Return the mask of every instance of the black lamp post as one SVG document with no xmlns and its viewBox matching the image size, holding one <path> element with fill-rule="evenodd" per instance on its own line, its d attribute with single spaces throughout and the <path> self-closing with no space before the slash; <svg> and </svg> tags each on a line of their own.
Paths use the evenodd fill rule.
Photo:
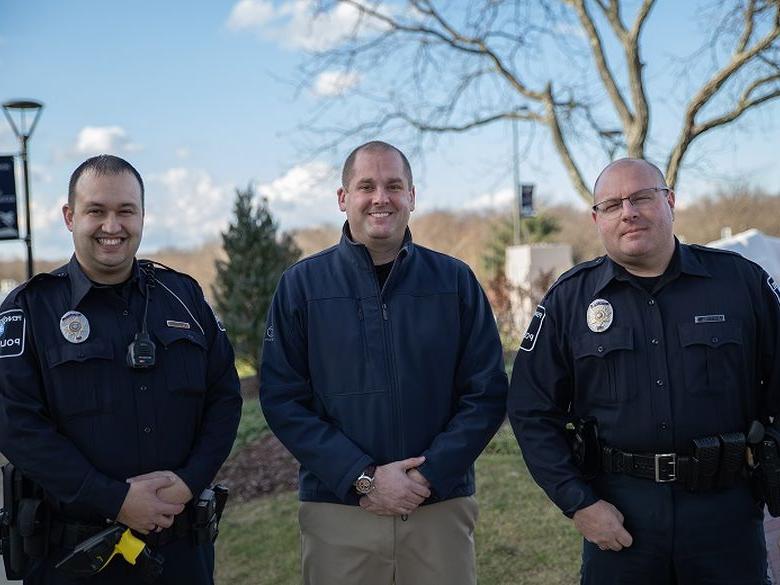
<svg viewBox="0 0 780 585">
<path fill-rule="evenodd" d="M 28 141 L 34 130 L 44 106 L 41 102 L 33 100 L 13 100 L 2 103 L 2 109 L 21 145 L 21 154 L 23 166 L 23 175 L 25 202 L 26 224 L 26 232 L 25 239 L 27 250 L 27 277 L 31 278 L 34 273 L 33 267 L 31 214 L 28 159 Z M 21 123 L 17 127 L 11 112 L 17 112 Z M 31 124 L 27 125 L 28 117 L 32 118 Z"/>
</svg>

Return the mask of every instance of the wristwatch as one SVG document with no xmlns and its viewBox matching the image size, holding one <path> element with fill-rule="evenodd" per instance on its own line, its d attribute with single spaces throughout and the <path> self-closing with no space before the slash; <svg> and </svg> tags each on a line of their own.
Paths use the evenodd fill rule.
<svg viewBox="0 0 780 585">
<path fill-rule="evenodd" d="M 371 492 L 374 487 L 374 475 L 376 466 L 371 466 L 367 467 L 355 481 L 354 486 L 357 493 L 361 495 L 366 495 Z"/>
</svg>

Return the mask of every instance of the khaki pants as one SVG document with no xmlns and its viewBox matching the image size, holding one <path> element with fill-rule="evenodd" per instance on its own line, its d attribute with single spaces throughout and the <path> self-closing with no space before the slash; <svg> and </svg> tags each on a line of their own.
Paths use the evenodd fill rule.
<svg viewBox="0 0 780 585">
<path fill-rule="evenodd" d="M 305 585 L 475 585 L 474 530 L 478 515 L 478 507 L 474 497 L 463 497 L 420 507 L 406 518 L 378 516 L 359 507 L 326 503 L 302 502 L 299 511 L 303 581 Z"/>
</svg>

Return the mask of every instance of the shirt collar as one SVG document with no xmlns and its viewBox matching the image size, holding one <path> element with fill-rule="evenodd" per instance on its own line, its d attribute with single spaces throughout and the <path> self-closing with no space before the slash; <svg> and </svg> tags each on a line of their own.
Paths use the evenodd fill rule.
<svg viewBox="0 0 780 585">
<path fill-rule="evenodd" d="M 86 275 L 77 260 L 74 253 L 66 268 L 68 277 L 71 284 L 71 298 L 70 307 L 74 311 L 87 294 L 95 285 Z M 136 259 L 134 259 L 130 277 L 130 281 L 136 283 L 142 292 L 144 284 L 143 280 L 145 277 L 140 268 Z"/>
<path fill-rule="evenodd" d="M 670 265 L 671 270 L 668 276 L 668 281 L 676 278 L 682 273 L 698 276 L 707 277 L 711 276 L 688 246 L 680 243 L 675 235 L 675 250 Z M 601 272 L 594 288 L 594 297 L 598 295 L 613 279 L 626 281 L 630 279 L 630 275 L 625 268 L 607 256 L 601 258 L 602 264 L 600 268 Z"/>
<path fill-rule="evenodd" d="M 365 245 L 352 239 L 351 233 L 348 222 L 346 220 L 342 228 L 341 247 L 351 252 L 354 258 L 358 258 L 358 263 L 367 269 L 374 270 L 374 265 L 371 259 L 370 253 Z M 396 258 L 401 258 L 409 255 L 413 251 L 411 230 L 407 226 L 405 230 L 403 241 Z"/>
</svg>

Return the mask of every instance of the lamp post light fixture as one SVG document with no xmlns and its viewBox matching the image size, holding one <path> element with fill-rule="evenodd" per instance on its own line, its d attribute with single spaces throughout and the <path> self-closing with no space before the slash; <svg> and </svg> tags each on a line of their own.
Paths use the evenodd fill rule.
<svg viewBox="0 0 780 585">
<path fill-rule="evenodd" d="M 23 178 L 25 202 L 26 234 L 24 238 L 27 249 L 27 276 L 29 280 L 33 275 L 32 233 L 28 157 L 28 142 L 36 126 L 43 108 L 44 104 L 38 101 L 29 99 L 25 100 L 12 100 L 4 102 L 1 107 L 10 125 L 20 142 L 23 171 Z M 17 127 L 11 112 L 18 114 L 20 123 Z M 29 123 L 29 118 L 33 119 Z"/>
</svg>

